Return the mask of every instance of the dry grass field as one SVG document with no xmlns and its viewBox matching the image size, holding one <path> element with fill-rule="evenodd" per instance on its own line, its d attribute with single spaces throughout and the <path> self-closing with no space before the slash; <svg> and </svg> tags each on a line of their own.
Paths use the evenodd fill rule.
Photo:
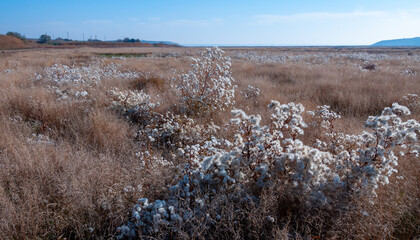
<svg viewBox="0 0 420 240">
<path fill-rule="evenodd" d="M 29 48 L 28 47 L 28 45 L 20 39 L 18 39 L 18 38 L 6 35 L 0 35 L 0 50 L 17 49 Z"/>
<path fill-rule="evenodd" d="M 212 65 L 223 83 L 210 90 L 210 80 L 205 77 L 199 86 L 192 84 L 193 75 L 183 78 L 179 75 L 193 70 L 191 57 L 200 58 L 201 48 L 75 48 L 71 49 L 35 49 L 0 52 L 0 239 L 101 239 L 139 237 L 147 239 L 413 239 L 420 236 L 420 164 L 416 142 L 419 126 L 407 119 L 420 120 L 420 97 L 420 49 L 401 48 L 223 48 L 225 56 L 230 56 L 232 66 Z M 366 129 L 364 122 L 371 116 L 380 116 L 383 110 L 396 102 L 409 108 L 412 115 L 400 117 L 400 108 L 393 106 L 390 127 Z M 309 113 L 323 105 L 331 106 L 327 112 Z M 344 171 L 337 165 L 340 160 L 353 166 Z M 221 156 L 231 159 L 240 159 L 237 169 L 233 162 L 226 163 Z M 285 165 L 274 174 L 274 160 Z M 197 72 L 211 71 L 198 61 Z M 203 174 L 210 174 L 213 179 L 203 183 Z M 242 109 L 249 116 L 239 112 L 229 113 L 235 109 Z M 270 105 L 272 99 L 286 105 Z M 369 137 L 363 137 L 363 131 L 371 131 Z M 341 118 L 334 117 L 330 110 L 340 114 Z M 210 61 L 224 61 L 213 56 Z M 225 94 L 231 90 L 235 92 L 234 96 Z M 197 92 L 201 94 L 199 98 L 191 97 Z M 204 167 L 206 161 L 215 161 Z M 381 176 L 390 170 L 388 177 Z"/>
</svg>

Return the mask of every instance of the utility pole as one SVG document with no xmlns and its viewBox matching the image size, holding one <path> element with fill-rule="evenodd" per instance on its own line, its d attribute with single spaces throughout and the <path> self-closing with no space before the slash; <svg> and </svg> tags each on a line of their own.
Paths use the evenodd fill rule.
<svg viewBox="0 0 420 240">
<path fill-rule="evenodd" d="M 83 34 L 83 43 L 84 41 L 84 32 Z"/>
<path fill-rule="evenodd" d="M 69 41 L 69 32 L 67 32 L 67 38 Z"/>
</svg>

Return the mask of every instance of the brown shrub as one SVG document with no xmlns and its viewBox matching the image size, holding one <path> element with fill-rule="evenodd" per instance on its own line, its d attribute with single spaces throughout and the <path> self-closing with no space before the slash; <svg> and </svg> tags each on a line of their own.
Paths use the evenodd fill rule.
<svg viewBox="0 0 420 240">
<path fill-rule="evenodd" d="M 363 63 L 362 69 L 368 70 L 371 71 L 377 70 L 378 67 L 377 64 L 373 63 L 365 63 L 364 65 Z"/>
<path fill-rule="evenodd" d="M 165 91 L 168 87 L 168 83 L 161 77 L 153 75 L 149 76 L 144 76 L 144 75 L 140 77 L 133 80 L 129 83 L 129 87 L 132 89 L 137 90 L 143 90 L 147 89 L 152 88 L 159 91 Z"/>
<path fill-rule="evenodd" d="M 27 48 L 28 46 L 20 39 L 12 36 L 4 35 L 0 35 L 0 50 L 17 49 Z"/>
<path fill-rule="evenodd" d="M 82 124 L 88 126 L 86 132 L 82 132 L 80 137 L 88 140 L 88 144 L 95 148 L 100 149 L 106 151 L 114 152 L 129 151 L 130 139 L 133 139 L 130 136 L 130 127 L 127 122 L 122 120 L 113 114 L 109 112 L 96 110 L 87 117 L 87 122 Z"/>
</svg>

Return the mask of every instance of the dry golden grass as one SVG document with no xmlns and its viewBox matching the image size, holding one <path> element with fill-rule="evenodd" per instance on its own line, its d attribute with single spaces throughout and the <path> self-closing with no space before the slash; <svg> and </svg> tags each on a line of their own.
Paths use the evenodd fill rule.
<svg viewBox="0 0 420 240">
<path fill-rule="evenodd" d="M 134 137 L 137 127 L 109 108 L 108 90 L 114 87 L 121 89 L 143 90 L 154 96 L 159 94 L 165 101 L 160 110 L 171 109 L 176 98 L 171 91 L 170 78 L 189 69 L 189 57 L 197 55 L 199 48 L 116 48 L 108 49 L 80 48 L 68 50 L 59 49 L 7 52 L 0 55 L 0 239 L 56 239 L 60 238 L 81 239 L 106 239 L 114 237 L 117 227 L 125 222 L 136 199 L 145 195 L 158 198 L 176 174 L 168 169 L 139 169 L 139 161 L 136 156 L 139 146 Z M 370 115 L 378 114 L 384 108 L 409 93 L 420 94 L 420 74 L 404 75 L 403 71 L 410 68 L 419 74 L 418 61 L 409 62 L 397 59 L 374 61 L 379 67 L 374 71 L 361 70 L 362 60 L 342 58 L 342 66 L 333 61 L 322 64 L 310 64 L 306 62 L 284 63 L 257 63 L 246 60 L 233 60 L 233 73 L 238 85 L 235 106 L 251 113 L 266 113 L 266 107 L 273 98 L 285 104 L 291 101 L 303 103 L 308 109 L 314 109 L 318 105 L 331 105 L 333 110 L 342 114 L 343 118 L 336 125 L 345 132 L 359 133 L 363 127 L 363 121 Z M 338 216 L 336 212 L 292 212 L 299 208 L 299 202 L 284 202 L 282 189 L 268 189 L 262 201 L 262 205 L 258 210 L 251 207 L 240 213 L 234 212 L 233 207 L 227 202 L 223 217 L 239 214 L 243 222 L 241 226 L 235 225 L 227 218 L 212 230 L 219 233 L 216 238 L 238 238 L 267 239 L 269 235 L 277 239 L 307 239 L 322 234 L 323 238 L 338 239 L 390 239 L 394 238 L 409 239 L 419 235 L 420 217 L 420 179 L 418 158 L 400 165 L 400 174 L 405 178 L 396 185 L 390 185 L 379 192 L 378 203 L 370 208 L 368 217 L 357 211 L 358 205 L 366 205 L 369 199 L 361 199 L 353 204 L 355 211 L 348 211 L 346 215 Z M 34 74 L 56 63 L 72 66 L 85 66 L 103 53 L 167 53 L 178 52 L 181 57 L 153 57 L 120 59 L 102 58 L 102 64 L 119 63 L 119 69 L 147 73 L 147 77 L 142 77 L 132 80 L 107 78 L 89 91 L 91 102 L 74 102 L 58 101 L 56 95 L 48 89 L 46 81 L 35 81 Z M 303 54 L 350 53 L 362 51 L 399 57 L 406 56 L 408 51 L 418 56 L 420 50 L 394 49 L 300 49 L 279 48 L 275 49 L 225 49 L 229 56 L 241 52 L 254 51 L 266 54 L 288 54 L 292 56 Z M 210 119 L 217 123 L 223 122 L 230 117 L 226 112 L 217 112 L 196 120 L 207 124 Z M 241 93 L 249 84 L 261 89 L 261 96 L 245 99 Z M 266 223 L 266 212 L 285 217 L 275 226 Z M 317 133 L 315 129 L 308 129 L 307 140 L 312 139 Z M 123 190 L 128 185 L 138 189 L 133 192 L 127 192 Z M 417 109 L 412 116 L 418 120 L 420 113 Z M 80 87 L 68 84 L 68 90 Z M 197 227 L 197 237 L 201 230 Z"/>
<path fill-rule="evenodd" d="M 4 35 L 0 35 L 0 50 L 17 49 L 21 49 L 29 47 L 22 41 L 22 40 L 12 36 Z"/>
</svg>

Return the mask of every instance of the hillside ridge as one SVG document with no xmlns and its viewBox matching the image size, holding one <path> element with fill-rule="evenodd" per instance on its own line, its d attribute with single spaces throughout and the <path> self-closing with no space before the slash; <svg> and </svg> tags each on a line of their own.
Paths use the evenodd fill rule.
<svg viewBox="0 0 420 240">
<path fill-rule="evenodd" d="M 413 38 L 394 39 L 390 40 L 383 40 L 373 44 L 372 46 L 381 46 L 400 47 L 405 47 L 409 46 L 414 47 L 420 47 L 420 37 L 415 37 Z"/>
</svg>

